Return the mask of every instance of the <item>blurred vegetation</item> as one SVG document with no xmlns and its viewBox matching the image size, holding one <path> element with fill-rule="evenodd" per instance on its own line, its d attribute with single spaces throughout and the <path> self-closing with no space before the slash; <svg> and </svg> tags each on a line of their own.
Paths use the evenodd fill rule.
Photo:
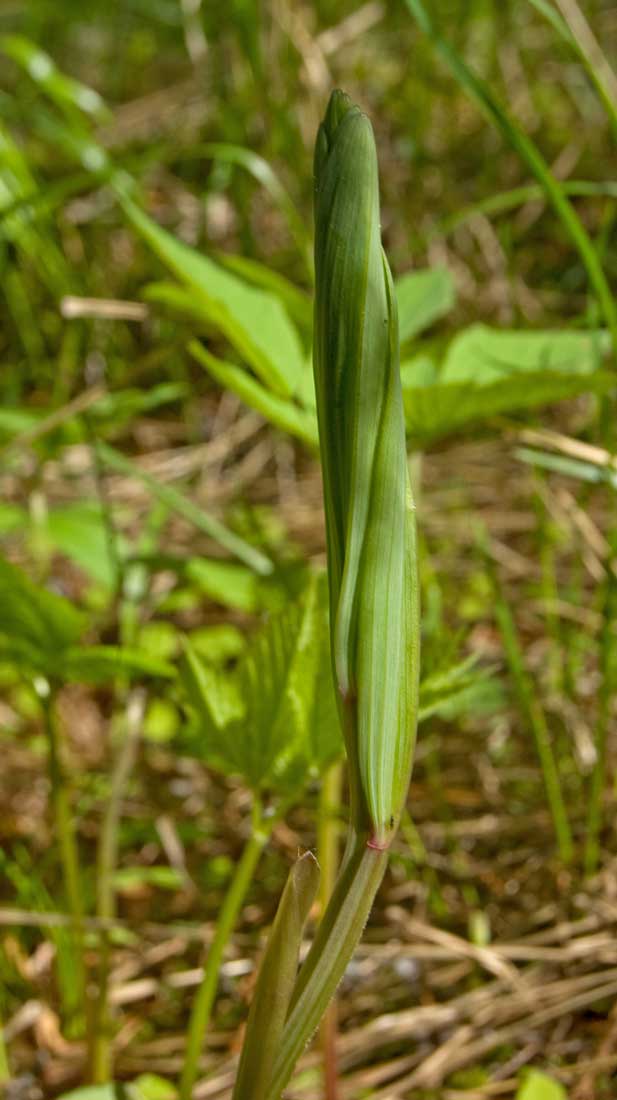
<svg viewBox="0 0 617 1100">
<path fill-rule="evenodd" d="M 1 749 L 0 1017 L 8 1025 L 0 1066 L 12 1099 L 60 1095 L 97 1067 L 99 1081 L 111 1073 L 108 1037 L 115 1035 L 115 1073 L 124 1081 L 152 1071 L 167 1082 L 179 1079 L 191 998 L 204 943 L 215 942 L 224 968 L 209 978 L 213 1019 L 200 1069 L 228 1096 L 237 1037 L 250 995 L 249 974 L 291 861 L 325 823 L 319 780 L 340 754 L 323 645 L 325 611 L 313 604 L 324 545 L 310 372 L 313 141 L 330 89 L 341 85 L 371 116 L 380 154 L 383 241 L 398 283 L 411 468 L 419 489 L 423 599 L 423 719 L 406 824 L 368 935 L 369 948 L 341 992 L 342 1072 L 352 1095 L 386 1096 L 388 1060 L 401 1097 L 485 1097 L 499 1080 L 528 1100 L 561 1094 L 540 1072 L 519 1081 L 519 1067 L 532 1060 L 563 1080 L 575 1099 L 611 1097 L 614 1086 L 613 940 L 615 677 L 614 351 L 608 315 L 562 206 L 568 200 L 610 289 L 617 281 L 614 78 L 617 7 L 603 1 L 442 0 L 430 7 L 432 37 L 417 2 L 125 0 L 113 3 L 6 0 L 0 9 L 0 733 Z M 435 44 L 440 35 L 519 125 L 550 168 L 548 190 L 502 125 L 492 125 Z M 264 772 L 240 759 L 250 713 L 252 724 L 271 739 Z M 404 1014 L 420 1003 L 440 1008 L 452 1000 L 454 1016 L 417 1032 Z M 458 1025 L 472 1029 L 460 1056 L 426 1065 Z M 315 639 L 308 676 L 298 678 L 299 622 Z M 308 1058 L 296 1095 L 317 1095 L 316 1064 Z M 294 714 L 294 754 L 280 752 L 290 714 L 275 712 L 282 698 Z M 83 1016 L 81 958 L 98 998 Z M 383 1012 L 391 1022 L 384 1038 L 360 1029 Z M 487 995 L 478 1023 L 459 998 Z M 308 714 L 318 711 L 323 741 L 310 744 Z M 270 688 L 263 655 L 270 646 L 279 656 Z M 141 1081 L 133 1095 L 148 1100 L 163 1084 Z M 492 943 L 519 946 L 517 954 L 482 954 Z M 206 299 L 216 280 L 228 313 Z M 105 1041 L 86 1051 L 86 1023 Z M 602 50 L 591 50 L 576 13 Z M 431 941 L 427 928 L 459 938 Z M 381 949 L 402 944 L 398 962 Z M 143 1001 L 134 985 L 153 980 Z"/>
</svg>

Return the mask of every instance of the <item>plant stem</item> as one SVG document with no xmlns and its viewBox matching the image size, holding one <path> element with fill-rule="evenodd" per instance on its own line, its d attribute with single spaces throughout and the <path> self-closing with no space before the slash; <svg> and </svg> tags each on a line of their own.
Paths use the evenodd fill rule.
<svg viewBox="0 0 617 1100">
<path fill-rule="evenodd" d="M 44 690 L 39 692 L 49 753 L 49 773 L 53 814 L 61 864 L 66 902 L 72 921 L 74 944 L 74 977 L 75 1003 L 85 1012 L 85 980 L 83 900 L 78 850 L 69 795 L 62 758 L 61 731 L 55 714 L 56 688 L 46 685 Z"/>
<path fill-rule="evenodd" d="M 341 799 L 342 777 L 342 763 L 338 761 L 329 767 L 323 778 L 320 796 L 317 845 L 318 859 L 321 871 L 319 897 L 321 914 L 324 914 L 334 889 L 338 867 L 339 824 L 337 814 Z M 324 1100 L 338 1100 L 336 1044 L 338 1011 L 335 998 L 328 1005 L 320 1026 L 320 1038 L 323 1060 Z"/>
<path fill-rule="evenodd" d="M 520 707 L 532 730 L 543 775 L 546 794 L 552 818 L 560 855 L 564 863 L 570 863 L 574 854 L 572 836 L 559 775 L 544 712 L 534 693 L 525 668 L 518 634 L 513 617 L 493 569 L 489 564 L 495 599 L 495 615 L 500 631 L 506 657 L 517 695 Z"/>
<path fill-rule="evenodd" d="M 215 998 L 224 952 L 244 901 L 260 856 L 277 818 L 264 819 L 260 801 L 255 798 L 251 835 L 245 846 L 221 908 L 214 937 L 206 957 L 202 981 L 193 1004 L 189 1025 L 186 1054 L 179 1087 L 179 1100 L 190 1100 L 197 1075 L 199 1061 Z"/>
<path fill-rule="evenodd" d="M 290 1078 L 299 1055 L 315 1030 L 324 1011 L 339 983 L 361 935 L 386 868 L 388 857 L 387 851 L 368 846 L 369 834 L 355 835 L 332 897 L 306 960 L 299 973 L 267 1097 L 267 1100 L 277 1100 Z"/>
<path fill-rule="evenodd" d="M 116 915 L 116 899 L 113 878 L 117 863 L 118 845 L 118 831 L 122 799 L 136 758 L 145 706 L 145 692 L 138 688 L 129 697 L 121 734 L 122 738 L 111 775 L 111 788 L 99 840 L 97 864 L 97 885 L 96 916 L 103 921 L 112 921 Z M 109 931 L 103 930 L 100 937 L 100 947 L 97 998 L 92 1059 L 92 1079 L 94 1084 L 102 1084 L 111 1080 L 112 1074 L 111 1024 L 109 1016 L 108 986 L 110 953 Z"/>
<path fill-rule="evenodd" d="M 9 1081 L 11 1076 L 5 1040 L 4 1036 L 3 1019 L 4 1018 L 0 1017 L 0 1085 L 1 1085 Z"/>
<path fill-rule="evenodd" d="M 595 246 L 559 180 L 555 178 L 539 149 L 495 95 L 486 81 L 476 74 L 449 42 L 441 36 L 433 20 L 432 8 L 422 0 L 405 0 L 408 9 L 424 33 L 429 37 L 459 83 L 520 156 L 541 186 L 547 199 L 578 252 L 599 303 L 611 336 L 613 356 L 617 361 L 617 308 Z"/>
<path fill-rule="evenodd" d="M 598 713 L 595 729 L 595 741 L 596 757 L 592 775 L 587 818 L 587 828 L 584 861 L 585 875 L 592 875 L 596 870 L 599 862 L 600 846 L 600 833 L 602 822 L 602 803 L 606 779 L 607 743 L 615 675 L 613 650 L 614 646 L 613 630 L 617 608 L 617 578 L 615 574 L 615 560 L 608 560 L 602 611 L 602 626 L 600 640 L 600 665 L 601 679 L 598 704 Z"/>
</svg>

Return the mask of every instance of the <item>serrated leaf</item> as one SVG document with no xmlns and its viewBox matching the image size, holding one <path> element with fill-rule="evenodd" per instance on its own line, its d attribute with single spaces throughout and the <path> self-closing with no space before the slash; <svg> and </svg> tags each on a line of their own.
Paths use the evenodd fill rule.
<svg viewBox="0 0 617 1100">
<path fill-rule="evenodd" d="M 502 688 L 498 681 L 492 678 L 490 669 L 478 669 L 478 659 L 474 654 L 467 658 L 445 669 L 441 669 L 422 680 L 420 684 L 420 698 L 419 723 L 435 715 L 445 720 L 452 720 L 462 713 L 471 713 L 477 709 L 496 709 L 502 700 Z"/>
<path fill-rule="evenodd" d="M 281 303 L 273 294 L 252 287 L 199 252 L 180 241 L 159 226 L 125 194 L 119 191 L 118 196 L 125 213 L 133 226 L 172 272 L 191 289 L 194 313 L 220 330 L 230 343 L 251 366 L 259 377 L 281 396 L 288 397 L 295 393 L 303 365 L 303 354 L 298 334 Z"/>
<path fill-rule="evenodd" d="M 411 339 L 450 311 L 455 304 L 455 290 L 452 277 L 446 268 L 435 268 L 421 271 L 413 271 L 395 280 L 395 290 L 398 306 L 399 330 L 401 345 Z"/>
<path fill-rule="evenodd" d="M 321 771 L 341 753 L 342 744 L 330 667 L 325 584 L 314 577 L 302 598 L 271 618 L 249 643 L 233 673 L 226 674 L 207 665 L 185 639 L 182 678 L 189 700 L 199 717 L 198 752 L 213 765 L 228 773 L 240 774 L 252 789 L 271 787 L 288 791 L 304 782 L 309 771 Z"/>
<path fill-rule="evenodd" d="M 69 601 L 32 582 L 22 570 L 0 558 L 0 631 L 10 642 L 24 644 L 31 650 L 33 657 L 38 654 L 41 671 L 50 671 L 62 651 L 77 641 L 85 627 L 85 618 Z"/>
<path fill-rule="evenodd" d="M 155 677 L 171 679 L 177 675 L 173 665 L 137 649 L 127 647 L 99 645 L 90 647 L 70 648 L 62 655 L 62 674 L 68 681 L 100 684 L 109 682 L 119 675 L 133 679 Z"/>
</svg>

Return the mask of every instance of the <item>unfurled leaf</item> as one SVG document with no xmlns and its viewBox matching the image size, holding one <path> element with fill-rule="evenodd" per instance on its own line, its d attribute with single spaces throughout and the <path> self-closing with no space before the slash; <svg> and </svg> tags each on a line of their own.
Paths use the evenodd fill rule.
<svg viewBox="0 0 617 1100">
<path fill-rule="evenodd" d="M 282 397 L 289 397 L 296 391 L 303 365 L 303 354 L 298 334 L 280 302 L 273 294 L 252 287 L 199 252 L 180 241 L 159 226 L 121 190 L 118 194 L 125 213 L 133 226 L 179 280 L 190 288 L 193 313 L 221 332 L 261 379 Z M 191 304 L 183 297 L 184 305 L 189 308 Z"/>
<path fill-rule="evenodd" d="M 614 384 L 614 375 L 599 366 L 609 347 L 606 335 L 602 332 L 554 331 L 522 332 L 495 330 L 483 325 L 474 325 L 453 339 L 439 371 L 424 356 L 402 363 L 401 371 L 407 431 L 416 444 L 425 444 L 498 415 L 535 407 L 586 393 L 601 393 L 610 390 Z"/>
<path fill-rule="evenodd" d="M 493 329 L 485 325 L 478 324 L 470 327 L 454 338 L 447 352 L 439 377 L 441 383 L 470 383 L 475 386 L 491 385 L 509 379 L 519 374 L 588 375 L 596 370 L 610 349 L 609 335 L 602 332 L 581 332 L 573 330 L 518 331 Z"/>
<path fill-rule="evenodd" d="M 449 272 L 441 267 L 420 271 L 413 271 L 397 279 L 394 284 L 398 307 L 400 342 L 405 343 L 445 315 L 453 308 L 455 301 L 455 292 L 453 280 Z"/>
<path fill-rule="evenodd" d="M 255 611 L 259 604 L 259 579 L 253 571 L 240 564 L 204 558 L 191 558 L 186 564 L 184 572 L 187 579 L 194 584 L 208 597 L 221 605 L 250 613 Z"/>
<path fill-rule="evenodd" d="M 221 386 L 232 392 L 276 427 L 300 439 L 311 446 L 317 446 L 317 425 L 314 413 L 310 410 L 302 407 L 292 400 L 280 397 L 267 389 L 244 369 L 235 365 L 223 361 L 214 356 L 202 345 L 196 341 L 191 341 L 188 348 L 191 354 Z"/>
<path fill-rule="evenodd" d="M 54 548 L 72 560 L 87 574 L 94 580 L 110 589 L 116 580 L 115 563 L 110 554 L 109 536 L 103 511 L 97 502 L 83 501 L 52 509 L 48 514 L 45 523 L 45 534 Z"/>
</svg>

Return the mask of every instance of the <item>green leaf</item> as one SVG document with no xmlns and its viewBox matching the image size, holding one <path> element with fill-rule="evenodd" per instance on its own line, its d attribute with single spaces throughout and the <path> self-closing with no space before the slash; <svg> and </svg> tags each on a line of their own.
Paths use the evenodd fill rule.
<svg viewBox="0 0 617 1100">
<path fill-rule="evenodd" d="M 207 513 L 182 493 L 173 487 L 159 482 L 113 448 L 99 441 L 96 445 L 102 460 L 110 467 L 123 475 L 136 478 L 148 487 L 154 497 L 171 510 L 179 514 L 257 572 L 264 575 L 272 572 L 272 563 L 261 552 L 247 543 L 218 520 Z"/>
<path fill-rule="evenodd" d="M 237 394 L 242 400 L 275 426 L 288 433 L 295 436 L 315 448 L 318 442 L 316 417 L 313 412 L 302 408 L 292 401 L 280 397 L 270 392 L 243 369 L 214 357 L 199 341 L 192 341 L 189 345 L 189 352 L 221 386 Z"/>
<path fill-rule="evenodd" d="M 585 267 L 590 284 L 594 291 L 611 334 L 612 351 L 617 354 L 617 310 L 611 288 L 605 275 L 599 251 L 569 199 L 562 183 L 552 172 L 540 150 L 494 93 L 492 87 L 469 66 L 453 45 L 441 35 L 434 21 L 434 5 L 429 6 L 421 0 L 405 0 L 407 7 L 422 31 L 430 39 L 460 85 L 501 133 L 510 146 L 522 159 L 541 186 L 547 199 L 578 252 Z"/>
<path fill-rule="evenodd" d="M 29 516 L 27 511 L 21 506 L 4 502 L 0 502 L 0 535 L 5 535 L 13 531 L 27 526 L 29 522 Z"/>
<path fill-rule="evenodd" d="M 310 296 L 278 272 L 253 259 L 240 255 L 221 253 L 217 257 L 224 266 L 245 280 L 273 293 L 279 298 L 290 316 L 303 331 L 309 333 L 312 329 L 312 302 Z"/>
<path fill-rule="evenodd" d="M 230 623 L 223 623 L 201 627 L 191 632 L 189 638 L 191 645 L 195 651 L 202 659 L 211 664 L 220 665 L 239 657 L 245 647 L 245 638 L 239 629 Z"/>
<path fill-rule="evenodd" d="M 233 1094 L 234 1100 L 240 1100 L 250 1095 L 251 1100 L 263 1100 L 267 1095 L 267 1087 L 280 1042 L 297 975 L 299 954 L 304 928 L 319 885 L 319 867 L 312 853 L 306 852 L 291 868 L 280 902 L 261 965 L 250 1011 Z"/>
<path fill-rule="evenodd" d="M 261 379 L 283 397 L 290 397 L 296 390 L 303 366 L 303 354 L 298 334 L 278 298 L 268 292 L 252 287 L 202 254 L 186 245 L 161 228 L 122 191 L 118 190 L 118 196 L 129 221 L 171 271 L 190 288 L 194 299 L 193 307 L 198 316 L 218 328 Z"/>
<path fill-rule="evenodd" d="M 75 562 L 83 571 L 106 588 L 111 588 L 116 580 L 114 563 L 110 556 L 109 540 L 104 515 L 100 506 L 97 502 L 84 501 L 53 509 L 49 512 L 45 524 L 45 531 L 54 547 L 67 557 Z"/>
<path fill-rule="evenodd" d="M 99 684 L 106 683 L 119 676 L 135 679 L 150 677 L 174 678 L 177 674 L 174 666 L 137 649 L 109 645 L 69 648 L 62 656 L 62 673 L 68 681 Z"/>
<path fill-rule="evenodd" d="M 253 571 L 239 564 L 203 558 L 190 558 L 185 567 L 185 576 L 212 600 L 224 606 L 249 613 L 254 612 L 259 607 L 259 579 Z"/>
<path fill-rule="evenodd" d="M 207 665 L 187 640 L 184 644 L 185 655 L 182 665 L 182 680 L 189 700 L 199 718 L 195 749 L 214 766 L 229 774 L 241 774 L 252 789 L 271 787 L 287 792 L 303 784 L 309 771 L 320 771 L 340 754 L 342 745 L 329 660 L 325 584 L 314 577 L 302 598 L 271 618 L 251 640 L 234 671 L 226 674 Z"/>
<path fill-rule="evenodd" d="M 40 671 L 51 674 L 62 651 L 76 642 L 86 626 L 84 617 L 69 601 L 33 583 L 21 569 L 0 558 L 0 631 L 10 642 L 27 646 Z"/>
<path fill-rule="evenodd" d="M 246 718 L 246 706 L 241 697 L 236 678 L 210 666 L 204 661 L 188 639 L 183 639 L 184 653 L 180 668 L 181 678 L 188 700 L 198 717 L 196 752 L 224 774 L 244 774 L 242 749 L 238 750 L 238 739 L 231 734 Z"/>
<path fill-rule="evenodd" d="M 164 865 L 158 866 L 149 865 L 121 868 L 116 870 L 113 875 L 113 885 L 119 891 L 129 893 L 144 886 L 151 886 L 167 890 L 177 890 L 184 885 L 185 879 L 182 873 L 176 868 Z"/>
<path fill-rule="evenodd" d="M 101 121 L 109 117 L 109 112 L 99 94 L 93 89 L 63 74 L 57 67 L 51 57 L 36 44 L 22 35 L 5 35 L 0 40 L 0 48 L 26 71 L 31 78 L 45 93 L 54 102 L 62 108 L 76 109 L 85 114 Z"/>
<path fill-rule="evenodd" d="M 455 291 L 452 277 L 447 269 L 435 268 L 406 274 L 395 281 L 395 289 L 398 307 L 400 344 L 410 340 L 450 311 L 455 304 Z"/>
<path fill-rule="evenodd" d="M 531 333 L 493 330 L 482 325 L 475 325 L 454 339 L 436 382 L 431 384 L 429 372 L 425 373 L 426 385 L 416 366 L 407 363 L 402 366 L 403 392 L 407 431 L 416 441 L 426 443 L 497 415 L 535 407 L 581 394 L 606 392 L 614 386 L 614 378 L 608 370 L 598 369 L 598 362 L 607 345 L 605 334 L 560 331 Z"/>
<path fill-rule="evenodd" d="M 567 1100 L 567 1094 L 563 1086 L 543 1072 L 536 1070 L 531 1070 L 517 1091 L 516 1100 Z"/>
<path fill-rule="evenodd" d="M 477 386 L 494 384 L 508 379 L 518 373 L 541 373 L 572 375 L 589 374 L 596 370 L 605 354 L 610 350 L 610 340 L 605 332 L 583 332 L 566 330 L 522 331 L 493 329 L 482 324 L 476 324 L 463 331 L 451 343 L 441 370 L 439 379 L 441 383 L 468 382 Z"/>
<path fill-rule="evenodd" d="M 449 668 L 440 670 L 424 678 L 420 684 L 420 699 L 419 722 L 425 721 L 430 717 L 436 715 L 445 720 L 452 720 L 462 713 L 472 713 L 475 706 L 481 709 L 496 709 L 503 699 L 501 685 L 491 677 L 491 669 L 478 669 L 478 657 L 472 655 Z"/>
</svg>

